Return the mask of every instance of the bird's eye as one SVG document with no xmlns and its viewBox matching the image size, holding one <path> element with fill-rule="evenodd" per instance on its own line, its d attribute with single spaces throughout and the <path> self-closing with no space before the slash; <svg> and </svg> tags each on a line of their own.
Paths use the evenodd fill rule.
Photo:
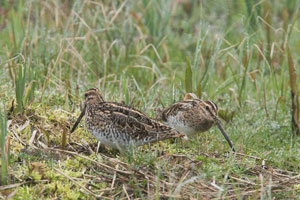
<svg viewBox="0 0 300 200">
<path fill-rule="evenodd" d="M 85 94 L 85 98 L 87 98 L 88 94 L 86 92 Z"/>
<path fill-rule="evenodd" d="M 205 109 L 208 110 L 209 110 L 209 106 L 206 106 Z"/>
</svg>

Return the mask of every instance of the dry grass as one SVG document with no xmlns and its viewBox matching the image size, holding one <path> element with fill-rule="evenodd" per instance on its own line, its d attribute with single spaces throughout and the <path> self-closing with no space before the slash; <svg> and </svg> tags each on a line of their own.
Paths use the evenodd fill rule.
<svg viewBox="0 0 300 200">
<path fill-rule="evenodd" d="M 51 116 L 47 118 L 32 110 L 26 110 L 24 115 L 18 115 L 10 118 L 8 122 L 11 140 L 11 148 L 17 159 L 15 164 L 9 172 L 9 177 L 14 183 L 0 187 L 1 195 L 14 196 L 19 187 L 30 186 L 42 198 L 68 198 L 62 192 L 56 191 L 59 196 L 49 193 L 49 185 L 59 177 L 62 184 L 68 184 L 80 194 L 89 197 L 112 199 L 118 198 L 122 199 L 142 197 L 151 199 L 158 197 L 164 199 L 172 198 L 189 199 L 236 199 L 241 197 L 264 198 L 270 195 L 291 197 L 300 184 L 300 175 L 295 171 L 284 170 L 272 166 L 272 161 L 262 158 L 241 153 L 221 155 L 213 152 L 196 154 L 177 153 L 170 153 L 166 150 L 159 150 L 166 148 L 165 143 L 160 147 L 141 148 L 135 150 L 136 152 L 125 157 L 119 157 L 117 153 L 102 149 L 102 153 L 97 153 L 97 143 L 93 138 L 92 143 L 85 141 L 82 136 L 83 132 L 82 127 L 72 135 L 68 135 L 68 143 L 63 151 L 60 143 L 64 128 L 70 129 L 70 124 L 74 123 L 74 114 L 59 110 L 47 114 L 65 115 L 60 119 L 51 119 Z M 224 171 L 220 177 L 206 175 L 205 168 L 217 165 L 223 166 Z M 145 160 L 141 163 L 134 163 L 141 158 Z M 147 162 L 147 156 L 156 161 Z M 23 166 L 24 171 L 14 172 Z M 56 178 L 51 177 L 49 173 L 55 173 Z M 65 161 L 70 161 L 71 165 L 65 165 Z M 72 176 L 72 171 L 80 173 Z M 207 159 L 213 162 L 208 165 Z M 18 150 L 21 154 L 16 154 Z"/>
</svg>

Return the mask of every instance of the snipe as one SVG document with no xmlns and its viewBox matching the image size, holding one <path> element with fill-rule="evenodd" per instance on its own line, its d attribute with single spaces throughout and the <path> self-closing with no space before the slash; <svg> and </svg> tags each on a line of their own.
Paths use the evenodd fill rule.
<svg viewBox="0 0 300 200">
<path fill-rule="evenodd" d="M 218 107 L 214 102 L 210 101 L 206 101 L 198 99 L 196 95 L 192 93 L 188 93 L 185 97 L 183 101 L 177 102 L 165 109 L 158 111 L 157 115 L 157 119 L 162 121 L 169 126 L 186 135 L 187 137 L 198 133 L 206 131 L 211 128 L 215 123 L 219 129 L 234 152 L 235 150 L 231 141 L 221 125 L 220 121 L 218 118 Z"/>
<path fill-rule="evenodd" d="M 71 131 L 73 132 L 84 115 L 85 115 L 85 119 L 86 127 L 93 136 L 103 144 L 123 152 L 128 149 L 131 145 L 137 146 L 141 146 L 149 143 L 153 143 L 158 141 L 176 137 L 182 137 L 184 136 L 174 129 L 148 117 L 147 115 L 135 109 L 120 103 L 110 102 L 105 102 L 99 90 L 95 88 L 90 88 L 85 94 L 85 108 L 76 122 Z"/>
</svg>

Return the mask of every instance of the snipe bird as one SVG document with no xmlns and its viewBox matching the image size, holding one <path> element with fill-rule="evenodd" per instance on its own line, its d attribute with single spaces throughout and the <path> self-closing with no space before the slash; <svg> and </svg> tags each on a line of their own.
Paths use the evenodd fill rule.
<svg viewBox="0 0 300 200">
<path fill-rule="evenodd" d="M 220 121 L 218 117 L 218 106 L 214 102 L 210 101 L 206 101 L 198 99 L 196 95 L 192 93 L 188 93 L 185 97 L 183 101 L 176 102 L 167 108 L 162 110 L 158 110 L 156 119 L 161 121 L 167 125 L 186 135 L 188 137 L 195 134 L 206 131 L 211 128 L 215 123 L 223 135 L 233 151 L 235 151 L 232 143 L 227 134 L 221 125 Z"/>
<path fill-rule="evenodd" d="M 85 92 L 85 107 L 83 111 L 73 127 L 71 133 L 75 130 L 82 117 L 85 115 L 85 123 L 87 128 L 92 135 L 103 144 L 115 149 L 119 149 L 122 152 L 126 151 L 131 145 L 140 146 L 150 143 L 152 143 L 163 140 L 176 137 L 184 137 L 184 135 L 170 127 L 163 124 L 149 117 L 145 114 L 135 109 L 125 105 L 125 104 L 113 102 L 105 102 L 98 88 L 91 88 Z"/>
</svg>

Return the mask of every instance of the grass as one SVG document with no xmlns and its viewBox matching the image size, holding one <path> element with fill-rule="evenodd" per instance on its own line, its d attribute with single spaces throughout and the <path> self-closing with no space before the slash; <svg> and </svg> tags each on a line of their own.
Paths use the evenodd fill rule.
<svg viewBox="0 0 300 200">
<path fill-rule="evenodd" d="M 7 132 L 7 119 L 6 112 L 1 110 L 0 111 L 0 119 L 1 143 L 1 181 L 1 185 L 6 185 L 8 182 L 8 164 L 9 160 L 8 156 L 9 154 L 9 150 L 7 147 L 8 143 Z"/>
<path fill-rule="evenodd" d="M 296 199 L 300 197 L 299 165 L 300 161 L 299 124 L 299 68 L 299 1 L 231 1 L 161 1 L 157 0 L 129 1 L 55 1 L 13 1 L 5 0 L 0 2 L 0 61 L 0 96 L 8 111 L 12 102 L 15 98 L 17 108 L 8 113 L 7 125 L 9 130 L 7 134 L 10 139 L 8 170 L 6 174 L 8 184 L 0 184 L 0 198 L 29 199 L 37 198 L 50 199 L 65 199 L 122 198 L 165 199 L 170 198 L 223 199 Z M 84 91 L 91 87 L 100 87 L 105 99 L 119 102 L 123 101 L 155 118 L 155 108 L 165 107 L 183 98 L 186 92 L 193 92 L 203 99 L 214 101 L 219 107 L 224 126 L 235 146 L 238 154 L 232 154 L 226 142 L 215 127 L 183 144 L 178 140 L 166 141 L 136 149 L 124 158 L 116 152 L 101 147 L 99 153 L 96 140 L 84 129 L 84 123 L 71 135 L 66 134 L 80 114 Z M 1 160 L 1 169 L 7 163 Z"/>
</svg>

